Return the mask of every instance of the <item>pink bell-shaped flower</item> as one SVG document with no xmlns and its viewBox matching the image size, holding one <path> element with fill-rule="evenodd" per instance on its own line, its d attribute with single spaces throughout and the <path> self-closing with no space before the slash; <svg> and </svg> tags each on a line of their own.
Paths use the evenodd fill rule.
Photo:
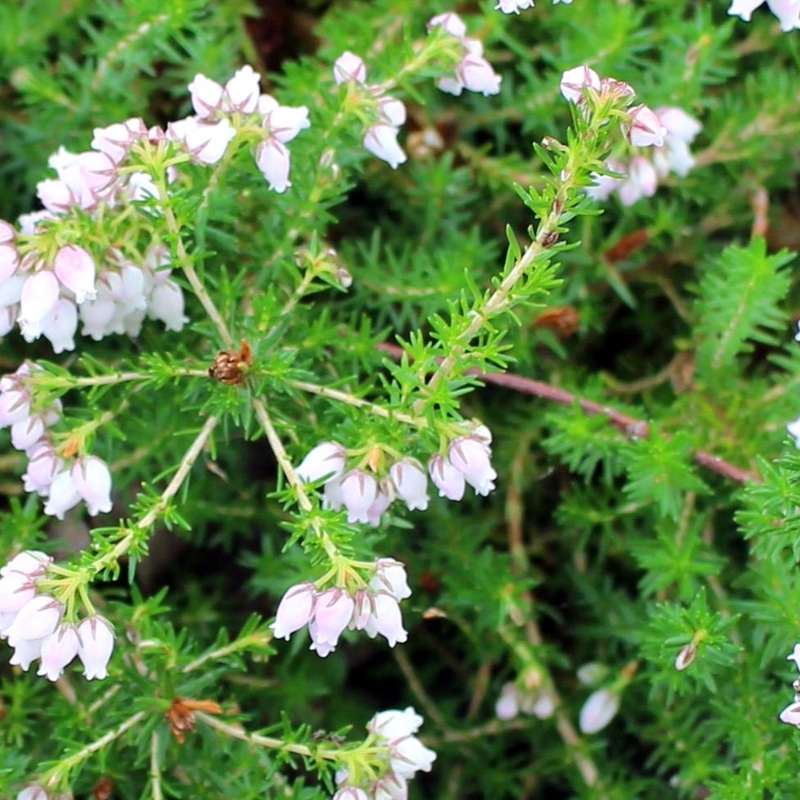
<svg viewBox="0 0 800 800">
<path fill-rule="evenodd" d="M 369 523 L 369 510 L 373 503 L 377 499 L 378 487 L 376 480 L 370 475 L 361 469 L 354 469 L 343 476 L 340 485 L 341 501 L 347 511 L 347 520 L 351 523 L 359 522 Z"/>
<path fill-rule="evenodd" d="M 41 332 L 41 323 L 45 316 L 50 313 L 58 299 L 60 290 L 58 280 L 54 273 L 47 270 L 41 270 L 28 277 L 22 287 L 20 299 L 20 308 L 19 321 L 24 333 L 28 330 L 32 338 L 37 338 Z"/>
<path fill-rule="evenodd" d="M 458 14 L 451 12 L 447 12 L 435 16 L 428 21 L 427 28 L 429 32 L 435 27 L 440 26 L 449 34 L 458 38 L 463 38 L 466 33 L 466 26 Z"/>
<path fill-rule="evenodd" d="M 563 97 L 568 101 L 578 104 L 583 101 L 583 91 L 584 87 L 589 87 L 597 91 L 601 89 L 601 81 L 599 76 L 594 70 L 584 65 L 567 70 L 562 73 L 560 84 L 560 90 Z"/>
<path fill-rule="evenodd" d="M 107 677 L 107 668 L 114 646 L 114 633 L 110 624 L 103 616 L 95 615 L 82 620 L 77 629 L 78 639 L 78 656 L 84 667 L 84 675 L 87 680 L 98 679 L 103 679 Z"/>
<path fill-rule="evenodd" d="M 654 146 L 658 147 L 663 145 L 667 130 L 655 112 L 645 105 L 639 105 L 630 109 L 630 124 L 628 135 L 630 142 L 633 146 Z"/>
<path fill-rule="evenodd" d="M 291 634 L 307 625 L 313 614 L 317 593 L 313 583 L 307 582 L 290 587 L 284 595 L 279 604 L 274 622 L 270 625 L 276 638 L 282 638 L 288 641 Z"/>
<path fill-rule="evenodd" d="M 335 82 L 339 84 L 351 81 L 362 85 L 366 79 L 367 71 L 364 61 L 357 55 L 349 51 L 346 51 L 335 60 L 333 67 L 333 73 Z"/>
<path fill-rule="evenodd" d="M 314 641 L 319 644 L 328 644 L 335 647 L 342 632 L 347 626 L 352 616 L 355 606 L 353 598 L 341 588 L 330 588 L 320 594 L 317 598 L 314 610 L 314 616 L 315 630 Z"/>
<path fill-rule="evenodd" d="M 223 100 L 223 110 L 228 112 L 239 111 L 249 114 L 256 110 L 260 91 L 259 82 L 261 77 L 248 64 L 235 72 L 233 77 L 226 82 Z"/>
<path fill-rule="evenodd" d="M 451 464 L 464 475 L 466 482 L 470 484 L 478 494 L 486 495 L 495 488 L 493 482 L 497 475 L 496 471 L 491 466 L 489 450 L 485 443 L 477 437 L 468 436 L 454 439 L 448 449 L 448 456 Z"/>
<path fill-rule="evenodd" d="M 48 566 L 54 560 L 49 556 L 41 551 L 31 550 L 27 550 L 19 553 L 0 569 L 0 576 L 4 576 L 14 571 L 22 572 L 30 577 L 34 577 L 43 574 Z"/>
<path fill-rule="evenodd" d="M 462 60 L 456 67 L 456 76 L 468 91 L 481 92 L 484 96 L 497 95 L 500 91 L 501 76 L 497 74 L 482 54 L 483 49 L 481 43 L 476 39 L 465 39 L 464 43 L 468 51 Z"/>
<path fill-rule="evenodd" d="M 402 624 L 402 617 L 398 601 L 388 593 L 377 593 L 373 599 L 373 609 L 365 627 L 367 634 L 372 638 L 379 634 L 385 637 L 392 648 L 399 642 L 401 643 L 407 641 L 408 635 Z"/>
<path fill-rule="evenodd" d="M 345 467 L 345 447 L 337 442 L 327 441 L 317 445 L 309 451 L 295 471 L 298 477 L 307 482 L 315 482 L 323 478 L 329 480 L 342 474 Z"/>
<path fill-rule="evenodd" d="M 32 662 L 40 657 L 43 644 L 46 640 L 46 638 L 31 640 L 19 640 L 14 647 L 14 651 L 8 662 L 13 666 L 19 666 L 23 671 L 27 672 Z"/>
<path fill-rule="evenodd" d="M 44 440 L 28 451 L 29 460 L 26 472 L 22 475 L 25 492 L 35 492 L 43 497 L 49 494 L 49 488 L 55 475 L 64 468 L 63 461 L 57 456 L 52 446 L 47 440 Z"/>
<path fill-rule="evenodd" d="M 463 498 L 466 486 L 465 476 L 451 464 L 449 460 L 439 455 L 435 455 L 428 461 L 428 470 L 432 481 L 439 490 L 440 497 L 446 497 L 451 500 L 459 501 Z"/>
<path fill-rule="evenodd" d="M 377 569 L 369 583 L 370 589 L 387 592 L 398 600 L 402 600 L 410 597 L 412 593 L 408 585 L 406 571 L 402 563 L 389 558 L 380 558 L 375 561 Z"/>
<path fill-rule="evenodd" d="M 197 74 L 188 86 L 190 92 L 192 105 L 197 116 L 202 120 L 212 116 L 222 105 L 223 86 L 201 74 Z"/>
<path fill-rule="evenodd" d="M 404 459 L 393 464 L 390 469 L 389 473 L 395 488 L 397 495 L 407 506 L 411 510 L 427 510 L 429 499 L 427 491 L 427 477 L 421 465 L 410 459 Z"/>
<path fill-rule="evenodd" d="M 182 289 L 171 280 L 166 280 L 155 286 L 150 296 L 148 306 L 148 315 L 152 318 L 162 321 L 167 330 L 179 332 L 189 319 L 184 314 L 184 299 Z"/>
<path fill-rule="evenodd" d="M 78 653 L 78 635 L 74 625 L 67 623 L 63 623 L 53 633 L 42 641 L 41 648 L 41 662 L 37 675 L 46 676 L 49 680 L 54 681 L 63 674 L 64 669 Z"/>
<path fill-rule="evenodd" d="M 110 496 L 112 481 L 110 472 L 107 465 L 100 458 L 93 456 L 87 456 L 77 460 L 70 470 L 73 485 L 80 496 L 87 503 L 89 514 L 93 516 L 99 513 L 108 513 L 112 507 L 112 502 Z"/>
<path fill-rule="evenodd" d="M 362 143 L 365 149 L 373 155 L 389 164 L 394 169 L 407 160 L 407 156 L 397 141 L 398 129 L 393 125 L 382 123 L 376 123 L 368 128 L 363 138 Z"/>
<path fill-rule="evenodd" d="M 53 633 L 61 621 L 64 610 L 63 605 L 50 596 L 41 594 L 36 596 L 20 609 L 13 623 L 6 632 L 9 643 L 13 648 L 18 642 L 45 638 Z"/>
<path fill-rule="evenodd" d="M 31 577 L 22 572 L 13 570 L 0 577 L 0 613 L 17 613 L 31 600 L 36 596 L 35 586 Z"/>
<path fill-rule="evenodd" d="M 49 313 L 41 323 L 41 331 L 43 336 L 49 340 L 56 354 L 66 351 L 71 351 L 75 349 L 74 337 L 77 330 L 78 320 L 78 313 L 75 303 L 71 300 L 61 297 L 55 304 Z"/>
<path fill-rule="evenodd" d="M 96 296 L 95 283 L 95 264 L 90 254 L 82 247 L 70 244 L 60 248 L 54 257 L 53 266 L 56 276 L 61 283 L 75 294 L 75 303 L 80 304 L 87 299 L 92 299 Z"/>
<path fill-rule="evenodd" d="M 48 498 L 44 508 L 44 513 L 62 519 L 68 510 L 72 508 L 80 502 L 81 497 L 74 484 L 71 471 L 64 471 L 56 474 L 51 483 Z"/>
<path fill-rule="evenodd" d="M 287 147 L 275 137 L 271 137 L 259 143 L 256 149 L 255 158 L 257 167 L 269 184 L 269 188 L 278 193 L 282 193 L 292 185 L 288 178 L 290 169 L 290 153 Z"/>
<path fill-rule="evenodd" d="M 286 143 L 294 139 L 301 131 L 310 127 L 310 123 L 308 119 L 308 110 L 306 106 L 295 107 L 279 105 L 264 115 L 263 126 L 269 131 L 270 135 L 282 143 Z"/>
</svg>

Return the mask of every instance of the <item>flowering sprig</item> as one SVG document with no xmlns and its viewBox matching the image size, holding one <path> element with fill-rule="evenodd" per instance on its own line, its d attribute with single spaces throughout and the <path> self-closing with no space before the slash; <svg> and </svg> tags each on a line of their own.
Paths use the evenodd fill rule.
<svg viewBox="0 0 800 800">
<path fill-rule="evenodd" d="M 52 559 L 38 551 L 25 551 L 16 556 L 0 569 L 0 639 L 7 639 L 14 652 L 9 662 L 26 672 L 34 660 L 40 659 L 39 673 L 54 682 L 77 655 L 83 664 L 85 677 L 89 680 L 107 677 L 107 665 L 113 650 L 114 634 L 109 622 L 95 613 L 84 593 L 83 598 L 90 610 L 90 615 L 77 624 L 74 619 L 73 603 L 64 603 L 49 594 L 37 592 L 39 588 L 58 588 L 60 582 L 56 579 L 48 580 L 48 572 L 53 570 Z"/>
</svg>

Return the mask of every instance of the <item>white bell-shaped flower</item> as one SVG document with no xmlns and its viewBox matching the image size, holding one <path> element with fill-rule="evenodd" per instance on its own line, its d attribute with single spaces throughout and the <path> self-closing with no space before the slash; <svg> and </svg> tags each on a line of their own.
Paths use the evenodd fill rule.
<svg viewBox="0 0 800 800">
<path fill-rule="evenodd" d="M 78 656 L 84 667 L 84 675 L 87 680 L 98 679 L 103 679 L 107 677 L 107 668 L 114 646 L 114 632 L 109 622 L 103 617 L 99 615 L 94 615 L 83 620 L 78 627 Z"/>
<path fill-rule="evenodd" d="M 63 623 L 53 633 L 41 642 L 41 662 L 37 675 L 46 676 L 49 680 L 54 681 L 63 674 L 64 669 L 78 653 L 78 636 L 75 626 L 69 623 Z"/>
<path fill-rule="evenodd" d="M 112 503 L 110 495 L 112 483 L 111 475 L 107 465 L 99 458 L 95 456 L 86 456 L 75 462 L 70 471 L 73 486 L 87 505 L 89 514 L 93 516 L 99 513 L 108 513 L 112 507 Z"/>
</svg>

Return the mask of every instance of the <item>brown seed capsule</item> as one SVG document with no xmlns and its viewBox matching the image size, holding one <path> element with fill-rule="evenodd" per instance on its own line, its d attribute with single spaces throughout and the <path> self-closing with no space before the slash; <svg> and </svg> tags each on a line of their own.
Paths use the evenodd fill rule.
<svg viewBox="0 0 800 800">
<path fill-rule="evenodd" d="M 252 353 L 247 342 L 243 338 L 240 342 L 240 350 L 224 350 L 218 352 L 213 363 L 209 368 L 208 373 L 210 377 L 227 385 L 240 385 L 243 381 L 248 368 L 252 362 Z"/>
<path fill-rule="evenodd" d="M 165 715 L 170 725 L 170 731 L 179 743 L 184 743 L 184 733 L 194 731 L 196 722 L 194 712 L 196 710 L 214 714 L 223 713 L 221 708 L 215 701 L 195 700 L 187 698 L 175 697 Z"/>
</svg>

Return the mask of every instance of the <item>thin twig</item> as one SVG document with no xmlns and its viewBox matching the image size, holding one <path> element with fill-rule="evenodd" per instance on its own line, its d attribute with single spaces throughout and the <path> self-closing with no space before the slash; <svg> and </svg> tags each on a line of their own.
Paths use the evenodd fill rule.
<svg viewBox="0 0 800 800">
<path fill-rule="evenodd" d="M 635 418 L 621 412 L 610 406 L 580 397 L 568 391 L 544 382 L 509 373 L 484 372 L 470 367 L 466 373 L 474 376 L 485 382 L 506 387 L 518 392 L 539 397 L 561 405 L 569 406 L 576 404 L 589 414 L 600 414 L 606 417 L 609 422 L 630 438 L 643 439 L 649 436 L 650 426 L 647 421 Z M 692 454 L 695 462 L 709 470 L 739 483 L 760 482 L 761 477 L 750 471 L 740 468 L 706 450 L 697 450 Z M 399 346 L 388 343 L 380 343 L 378 348 L 397 360 L 404 351 Z"/>
</svg>

